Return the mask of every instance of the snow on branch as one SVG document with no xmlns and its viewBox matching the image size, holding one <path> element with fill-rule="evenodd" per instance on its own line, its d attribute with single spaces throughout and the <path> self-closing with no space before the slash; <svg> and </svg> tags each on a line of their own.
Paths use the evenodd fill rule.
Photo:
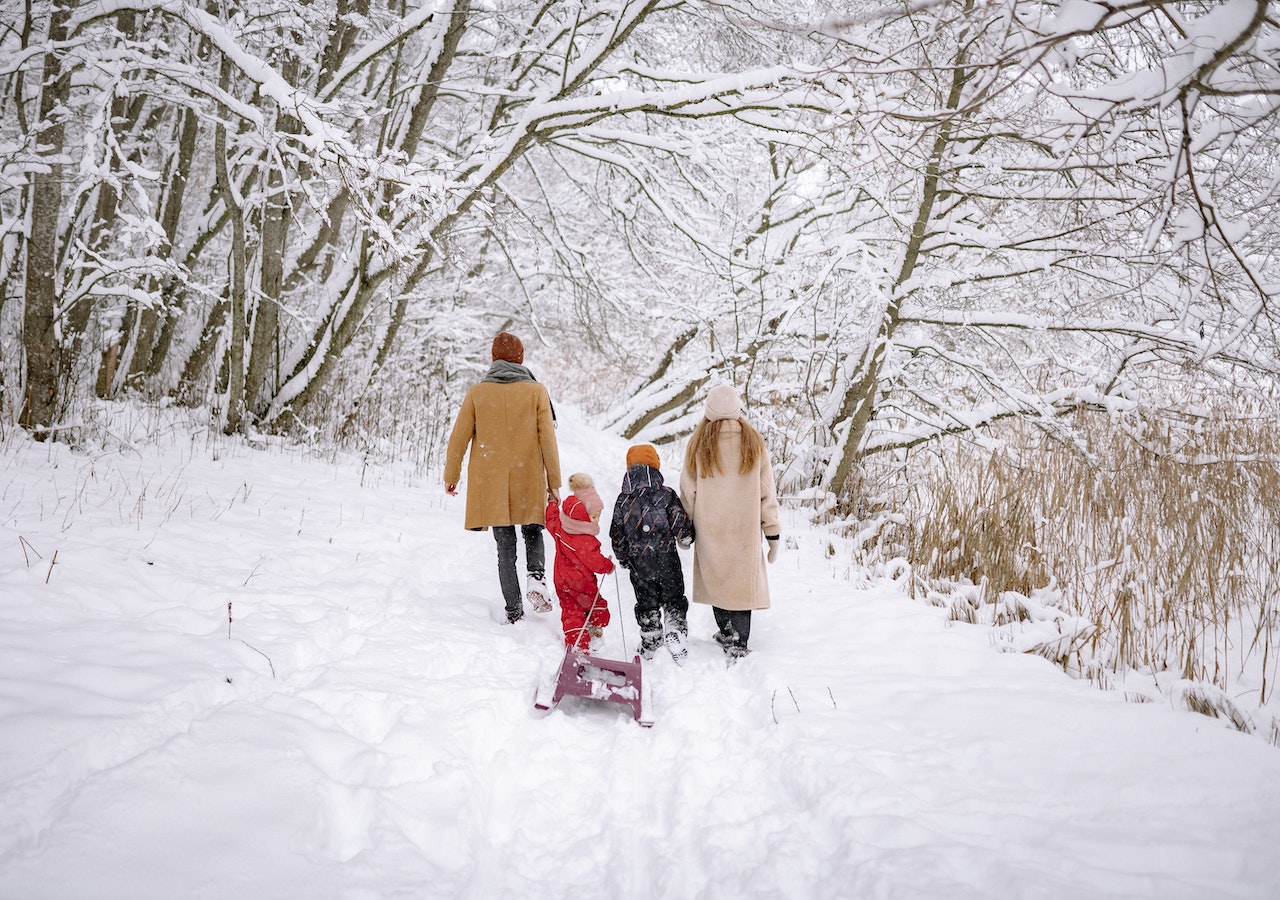
<svg viewBox="0 0 1280 900">
<path fill-rule="evenodd" d="M 717 244 L 712 235 L 696 233 L 684 217 L 678 214 L 664 195 L 654 188 L 658 181 L 654 175 L 643 172 L 638 168 L 642 164 L 596 146 L 566 137 L 554 139 L 553 144 L 578 154 L 607 164 L 628 175 L 654 207 L 672 227 L 684 234 L 694 243 L 710 250 Z"/>
<path fill-rule="evenodd" d="M 241 72 L 258 86 L 258 92 L 274 101 L 278 107 L 302 123 L 307 133 L 297 135 L 297 139 L 314 151 L 356 155 L 344 128 L 325 122 L 321 116 L 328 106 L 289 82 L 271 65 L 242 46 L 224 24 L 208 12 L 177 0 L 102 0 L 80 7 L 69 22 L 69 33 L 74 34 L 80 29 L 103 18 L 125 11 L 162 13 L 184 23 L 194 32 L 206 38 Z"/>
<path fill-rule="evenodd" d="M 609 116 L 640 112 L 692 118 L 717 115 L 735 115 L 750 109 L 784 111 L 800 108 L 829 113 L 829 106 L 813 102 L 814 90 L 804 77 L 818 71 L 792 66 L 776 66 L 758 70 L 711 78 L 670 90 L 644 91 L 631 89 L 573 98 L 547 100 L 533 103 L 524 112 L 523 121 L 530 131 L 547 131 L 578 126 Z"/>
<path fill-rule="evenodd" d="M 1083 407 L 1112 412 L 1130 411 L 1139 407 L 1136 402 L 1114 395 L 1108 395 L 1090 386 L 1065 388 L 1044 394 L 1025 404 L 997 401 L 963 410 L 947 408 L 931 418 L 918 409 L 912 412 L 914 424 L 898 429 L 877 428 L 869 434 L 862 451 L 864 455 L 908 449 L 946 437 L 975 432 L 1002 421 L 1015 418 L 1043 420 L 1047 417 L 1066 415 Z"/>
<path fill-rule="evenodd" d="M 1124 319 L 1088 319 L 1058 320 L 1017 313 L 978 311 L 949 311 L 927 312 L 905 308 L 900 315 L 900 322 L 949 327 L 1018 328 L 1048 332 L 1068 332 L 1110 334 L 1148 342 L 1187 357 L 1199 359 L 1222 358 L 1236 365 L 1271 373 L 1280 373 L 1280 361 L 1269 357 L 1226 354 L 1226 345 L 1204 340 L 1197 333 L 1177 328 L 1166 329 L 1155 325 Z"/>
<path fill-rule="evenodd" d="M 343 68 L 337 72 L 318 98 L 320 102 L 329 103 L 350 78 L 357 74 L 374 59 L 401 43 L 432 21 L 437 12 L 446 12 L 450 10 L 442 10 L 440 3 L 424 6 L 410 13 L 401 20 L 397 29 L 375 41 L 369 43 L 355 52 Z"/>
</svg>

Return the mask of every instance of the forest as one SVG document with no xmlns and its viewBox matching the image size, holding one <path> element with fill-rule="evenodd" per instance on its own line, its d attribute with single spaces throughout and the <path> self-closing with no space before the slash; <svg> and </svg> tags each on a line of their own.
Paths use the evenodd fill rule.
<svg viewBox="0 0 1280 900">
<path fill-rule="evenodd" d="M 1266 0 L 920 0 L 438 0 L 22 0 L 0 3 L 0 440 L 102 445 L 120 403 L 179 408 L 225 435 L 268 436 L 434 466 L 461 394 L 483 372 L 494 332 L 521 333 L 539 378 L 617 436 L 676 448 L 697 422 L 710 384 L 734 383 L 770 446 L 781 494 L 816 524 L 855 539 L 854 566 L 910 580 L 912 592 L 966 622 L 1055 617 L 1062 639 L 1027 648 L 1106 688 L 1126 669 L 1197 684 L 1204 710 L 1255 730 L 1246 710 L 1270 703 L 1280 648 L 1280 391 L 1280 9 Z"/>
</svg>

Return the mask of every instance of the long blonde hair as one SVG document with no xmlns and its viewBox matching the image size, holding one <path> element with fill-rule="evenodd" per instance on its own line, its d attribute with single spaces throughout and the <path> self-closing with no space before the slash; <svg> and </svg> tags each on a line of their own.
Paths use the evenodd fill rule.
<svg viewBox="0 0 1280 900">
<path fill-rule="evenodd" d="M 723 422 L 735 421 L 741 426 L 741 457 L 737 474 L 745 475 L 750 473 L 767 452 L 763 438 L 742 416 L 735 420 L 723 419 L 711 420 L 704 417 L 696 428 L 687 445 L 684 464 L 686 469 L 691 469 L 697 477 L 711 477 L 723 471 L 720 456 L 720 438 Z"/>
</svg>

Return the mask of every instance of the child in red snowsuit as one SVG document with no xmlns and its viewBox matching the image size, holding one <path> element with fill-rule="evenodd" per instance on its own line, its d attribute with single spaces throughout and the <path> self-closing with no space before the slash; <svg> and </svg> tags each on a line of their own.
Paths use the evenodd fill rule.
<svg viewBox="0 0 1280 900">
<path fill-rule="evenodd" d="M 552 500 L 546 510 L 546 529 L 553 536 L 555 547 L 553 581 L 560 603 L 565 645 L 588 653 L 592 634 L 598 635 L 611 620 L 607 603 L 599 591 L 595 575 L 612 572 L 615 564 L 601 553 L 598 519 L 603 506 L 589 476 L 576 474 L 569 477 L 569 486 L 575 492 L 564 500 L 562 509 Z"/>
</svg>

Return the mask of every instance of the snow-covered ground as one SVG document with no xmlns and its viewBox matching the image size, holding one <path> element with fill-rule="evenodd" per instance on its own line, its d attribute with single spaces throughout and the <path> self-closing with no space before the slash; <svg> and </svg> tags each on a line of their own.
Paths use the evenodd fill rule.
<svg viewBox="0 0 1280 900">
<path fill-rule="evenodd" d="M 1266 898 L 1280 897 L 1280 753 L 1264 741 L 1160 704 L 1136 704 L 1066 677 L 1041 658 L 997 651 L 988 629 L 948 624 L 943 610 L 909 600 L 894 584 L 852 581 L 847 552 L 793 514 L 771 579 L 774 609 L 756 615 L 749 659 L 727 670 L 706 607 L 692 608 L 690 661 L 681 669 L 665 654 L 646 665 L 658 723 L 638 728 L 623 706 L 573 698 L 547 714 L 533 709 L 534 688 L 561 658 L 558 615 L 501 625 L 492 536 L 462 529 L 463 500 L 446 498 L 436 478 L 204 436 L 80 454 L 11 435 L 0 454 L 0 898 L 653 898 L 825 897 Z M 564 472 L 589 471 L 610 506 L 623 470 L 625 445 L 560 409 Z M 606 595 L 624 600 L 626 633 L 611 625 L 602 656 L 619 657 L 637 639 L 627 582 L 606 579 Z M 663 471 L 674 484 L 679 461 L 668 457 Z"/>
</svg>

